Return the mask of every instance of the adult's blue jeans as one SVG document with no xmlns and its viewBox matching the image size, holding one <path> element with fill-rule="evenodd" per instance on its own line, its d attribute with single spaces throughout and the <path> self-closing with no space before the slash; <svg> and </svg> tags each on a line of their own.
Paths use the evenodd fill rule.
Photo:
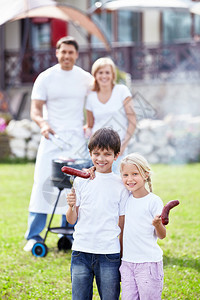
<svg viewBox="0 0 200 300">
<path fill-rule="evenodd" d="M 72 251 L 71 266 L 72 293 L 72 300 L 91 300 L 93 293 L 93 281 L 95 277 L 98 290 L 101 300 L 118 300 L 120 293 L 120 275 L 119 271 L 120 263 L 120 253 L 110 254 L 96 254 L 88 253 L 77 251 Z"/>
<path fill-rule="evenodd" d="M 41 213 L 39 213 L 29 212 L 28 221 L 28 228 L 26 232 L 25 237 L 27 240 L 32 239 L 34 239 L 39 242 L 43 241 L 43 239 L 40 235 L 46 224 L 47 214 Z M 61 218 L 61 226 L 64 227 L 68 226 L 73 228 L 73 225 L 69 224 L 67 224 L 66 217 L 64 214 Z"/>
</svg>

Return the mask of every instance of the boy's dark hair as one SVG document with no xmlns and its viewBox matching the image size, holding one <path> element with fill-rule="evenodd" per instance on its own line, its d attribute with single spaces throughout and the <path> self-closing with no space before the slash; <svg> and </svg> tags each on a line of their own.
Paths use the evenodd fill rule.
<svg viewBox="0 0 200 300">
<path fill-rule="evenodd" d="M 66 36 L 61 38 L 57 41 L 56 45 L 56 49 L 59 49 L 64 42 L 64 44 L 73 45 L 78 53 L 79 50 L 79 46 L 77 42 L 73 37 L 69 36 Z"/>
<path fill-rule="evenodd" d="M 117 132 L 110 128 L 102 128 L 98 130 L 91 136 L 88 146 L 88 148 L 90 152 L 97 148 L 104 150 L 105 149 L 109 149 L 113 150 L 115 155 L 117 155 L 120 151 L 121 143 L 119 135 Z"/>
</svg>

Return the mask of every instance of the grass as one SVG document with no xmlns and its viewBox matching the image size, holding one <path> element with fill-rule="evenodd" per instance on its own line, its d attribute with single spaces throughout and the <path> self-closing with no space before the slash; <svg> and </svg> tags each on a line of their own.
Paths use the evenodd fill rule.
<svg viewBox="0 0 200 300">
<path fill-rule="evenodd" d="M 24 163 L 20 164 L 0 164 L 0 205 L 1 209 L 0 226 L 0 299 L 45 299 L 71 299 L 70 266 L 70 258 L 71 252 L 58 252 L 57 247 L 58 236 L 49 233 L 46 243 L 49 249 L 48 255 L 44 258 L 37 258 L 22 250 L 25 243 L 24 235 L 27 226 L 28 206 L 33 181 L 34 163 Z M 153 181 L 154 192 L 162 198 L 164 203 L 177 198 L 181 204 L 170 212 L 170 222 L 167 226 L 167 238 L 159 242 L 164 254 L 164 271 L 165 275 L 162 299 L 166 299 L 170 300 L 175 299 L 200 299 L 200 283 L 199 279 L 200 265 L 200 229 L 199 206 L 200 192 L 199 188 L 200 176 L 200 164 L 191 164 L 182 166 L 153 165 L 154 172 Z M 56 215 L 53 221 L 53 225 L 57 226 L 60 222 L 60 217 Z M 94 299 L 99 299 L 95 285 Z"/>
</svg>

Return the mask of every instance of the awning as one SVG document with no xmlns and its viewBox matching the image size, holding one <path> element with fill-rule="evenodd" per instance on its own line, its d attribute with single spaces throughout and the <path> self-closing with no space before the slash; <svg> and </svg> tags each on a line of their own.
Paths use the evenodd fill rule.
<svg viewBox="0 0 200 300">
<path fill-rule="evenodd" d="M 75 25 L 84 28 L 88 33 L 97 37 L 101 41 L 102 41 L 106 48 L 110 49 L 109 43 L 101 30 L 94 22 L 90 17 L 80 10 L 71 6 L 67 5 L 62 5 L 58 4 L 54 1 L 50 0 L 31 0 L 27 1 L 19 0 L 1 0 L 1 4 L 0 17 L 0 25 L 1 25 L 9 21 L 13 21 L 26 18 L 41 17 L 56 18 L 67 22 L 71 22 Z"/>
<path fill-rule="evenodd" d="M 194 5 L 190 10 L 190 12 L 196 14 L 200 15 L 200 3 L 198 3 L 194 4 Z"/>
<path fill-rule="evenodd" d="M 160 11 L 168 9 L 172 9 L 178 11 L 189 11 L 189 10 L 194 4 L 194 2 L 187 0 L 119 0 L 115 1 L 110 1 L 102 5 L 101 9 L 105 9 L 113 11 L 116 10 L 126 10 L 142 12 L 143 11 L 152 9 L 153 10 L 158 10 Z"/>
</svg>

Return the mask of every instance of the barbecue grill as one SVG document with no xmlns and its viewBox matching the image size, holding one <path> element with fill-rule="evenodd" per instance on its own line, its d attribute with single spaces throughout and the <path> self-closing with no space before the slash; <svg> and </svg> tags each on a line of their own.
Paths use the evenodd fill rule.
<svg viewBox="0 0 200 300">
<path fill-rule="evenodd" d="M 71 249 L 72 243 L 72 236 L 74 231 L 74 227 L 69 225 L 68 222 L 66 227 L 51 227 L 51 225 L 56 208 L 58 204 L 61 193 L 63 189 L 72 187 L 70 180 L 70 176 L 62 172 L 61 169 L 64 166 L 68 166 L 77 169 L 81 170 L 84 168 L 90 168 L 92 165 L 90 160 L 82 159 L 65 159 L 67 160 L 60 159 L 56 159 L 52 161 L 52 173 L 51 177 L 52 185 L 58 188 L 58 193 L 56 201 L 52 212 L 48 226 L 44 237 L 43 242 L 36 242 L 32 249 L 32 254 L 35 256 L 43 257 L 47 255 L 48 251 L 48 248 L 45 243 L 49 231 L 50 232 L 58 234 L 62 234 L 62 237 L 58 241 L 57 245 L 59 250 L 64 250 Z"/>
</svg>

